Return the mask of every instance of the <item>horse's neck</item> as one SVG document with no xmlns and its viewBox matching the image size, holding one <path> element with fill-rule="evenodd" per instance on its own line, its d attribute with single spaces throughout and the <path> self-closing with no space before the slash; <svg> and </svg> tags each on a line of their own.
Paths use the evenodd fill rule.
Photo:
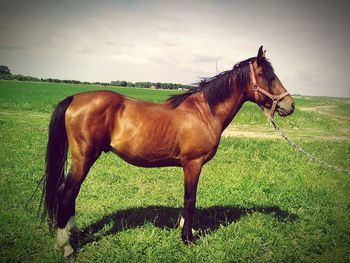
<svg viewBox="0 0 350 263">
<path fill-rule="evenodd" d="M 195 94 L 187 100 L 191 102 L 186 105 L 191 105 L 192 110 L 194 107 L 205 123 L 212 127 L 213 132 L 217 132 L 219 136 L 223 131 L 227 127 L 238 112 L 246 100 L 246 96 L 244 94 L 241 89 L 233 88 L 232 92 L 225 101 L 219 103 L 211 109 L 206 101 L 205 101 L 203 92 Z"/>
<path fill-rule="evenodd" d="M 243 92 L 238 89 L 234 89 L 234 90 L 228 98 L 224 101 L 220 103 L 216 106 L 215 115 L 219 122 L 222 126 L 222 131 L 227 127 L 236 115 L 241 108 L 246 99 L 243 93 Z"/>
</svg>

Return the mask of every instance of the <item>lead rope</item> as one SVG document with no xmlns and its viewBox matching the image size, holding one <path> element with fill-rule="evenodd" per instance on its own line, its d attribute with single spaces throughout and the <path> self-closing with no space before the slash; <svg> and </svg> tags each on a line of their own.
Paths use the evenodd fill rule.
<svg viewBox="0 0 350 263">
<path fill-rule="evenodd" d="M 263 107 L 263 111 L 270 125 L 274 127 L 275 131 L 283 138 L 293 147 L 302 153 L 313 161 L 319 163 L 328 167 L 329 168 L 339 172 L 349 173 L 350 171 L 340 167 L 332 165 L 325 161 L 320 159 L 317 157 L 311 154 L 305 150 L 300 146 L 294 142 L 290 139 L 288 137 L 284 131 L 279 127 L 271 116 L 266 112 L 264 108 Z"/>
</svg>

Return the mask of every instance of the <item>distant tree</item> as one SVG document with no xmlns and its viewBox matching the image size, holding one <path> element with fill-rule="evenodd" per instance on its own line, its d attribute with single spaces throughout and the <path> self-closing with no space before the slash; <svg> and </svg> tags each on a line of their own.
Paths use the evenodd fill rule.
<svg viewBox="0 0 350 263">
<path fill-rule="evenodd" d="M 40 79 L 35 77 L 30 76 L 26 76 L 19 74 L 14 75 L 10 76 L 13 77 L 10 79 L 21 81 L 40 81 Z"/>
<path fill-rule="evenodd" d="M 122 80 L 121 81 L 119 80 L 115 81 L 111 81 L 110 85 L 115 86 L 122 86 L 120 87 L 132 86 L 133 84 L 133 83 Z"/>
<path fill-rule="evenodd" d="M 11 75 L 10 69 L 6 66 L 2 65 L 0 65 L 0 74 L 7 74 Z"/>
<path fill-rule="evenodd" d="M 135 87 L 135 84 L 132 82 L 127 82 L 127 86 L 130 87 Z"/>
<path fill-rule="evenodd" d="M 122 87 L 126 87 L 127 85 L 127 81 L 122 80 L 121 82 L 120 80 L 120 86 Z"/>
<path fill-rule="evenodd" d="M 13 78 L 14 77 L 10 74 L 0 74 L 0 79 L 5 80 L 12 80 Z"/>
</svg>

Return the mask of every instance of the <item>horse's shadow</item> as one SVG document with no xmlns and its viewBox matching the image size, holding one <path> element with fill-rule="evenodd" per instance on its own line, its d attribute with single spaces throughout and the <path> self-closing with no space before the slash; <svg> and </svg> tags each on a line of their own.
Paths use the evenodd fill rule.
<svg viewBox="0 0 350 263">
<path fill-rule="evenodd" d="M 84 228 L 78 233 L 73 234 L 72 239 L 72 244 L 75 248 L 82 247 L 87 244 L 98 241 L 107 236 L 112 235 L 127 229 L 143 226 L 147 223 L 151 223 L 160 228 L 168 230 L 178 228 L 182 210 L 181 208 L 158 206 L 151 206 L 144 208 L 131 208 L 126 210 L 118 211 L 116 213 L 105 216 L 100 220 Z M 272 206 L 268 207 L 240 208 L 228 206 L 212 206 L 214 207 L 196 209 L 193 224 L 193 228 L 199 231 L 199 236 L 208 234 L 218 229 L 220 225 L 228 225 L 239 220 L 243 216 L 254 213 L 270 214 L 282 222 L 294 222 L 296 218 L 296 214 L 291 214 L 277 207 Z"/>
</svg>

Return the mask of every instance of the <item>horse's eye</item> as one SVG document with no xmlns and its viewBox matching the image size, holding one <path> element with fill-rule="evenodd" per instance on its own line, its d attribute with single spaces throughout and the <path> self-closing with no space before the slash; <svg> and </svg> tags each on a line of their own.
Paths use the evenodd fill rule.
<svg viewBox="0 0 350 263">
<path fill-rule="evenodd" d="M 263 75 L 260 71 L 258 74 L 258 76 L 263 77 Z"/>
</svg>

